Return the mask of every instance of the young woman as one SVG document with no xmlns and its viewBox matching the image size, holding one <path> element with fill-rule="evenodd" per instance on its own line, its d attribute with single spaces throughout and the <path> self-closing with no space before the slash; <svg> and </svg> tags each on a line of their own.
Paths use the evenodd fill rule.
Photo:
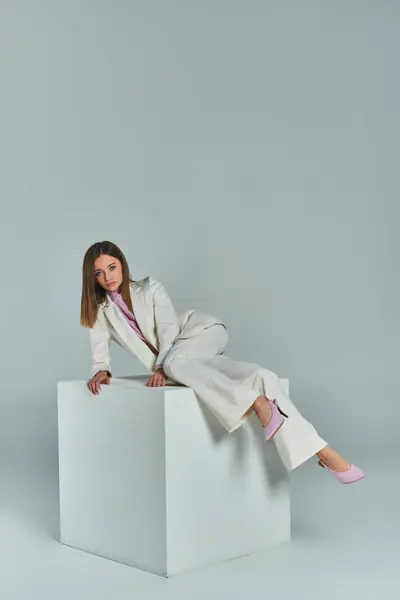
<svg viewBox="0 0 400 600">
<path fill-rule="evenodd" d="M 234 360 L 224 355 L 228 340 L 228 333 L 223 323 L 214 317 L 196 310 L 189 310 L 178 317 L 170 299 L 162 284 L 151 277 L 138 281 L 132 281 L 125 256 L 115 244 L 105 241 L 96 243 L 89 248 L 84 256 L 81 308 L 81 325 L 89 328 L 92 354 L 92 376 L 87 385 L 92 394 L 99 394 L 101 384 L 109 384 L 112 377 L 110 369 L 109 346 L 111 339 L 136 356 L 152 374 L 147 381 L 148 386 L 165 386 L 169 380 L 192 388 L 197 396 L 212 412 L 228 432 L 235 431 L 254 410 L 264 429 L 266 441 L 273 439 L 282 461 L 289 472 L 316 455 L 320 466 L 325 468 L 342 483 L 352 483 L 366 476 L 359 468 L 349 463 L 321 439 L 312 425 L 305 420 L 284 392 L 276 374 L 255 364 Z"/>
</svg>

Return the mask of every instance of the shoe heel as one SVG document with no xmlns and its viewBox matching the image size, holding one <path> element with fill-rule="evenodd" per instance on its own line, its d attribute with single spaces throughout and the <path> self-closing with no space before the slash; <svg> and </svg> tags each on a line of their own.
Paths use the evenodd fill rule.
<svg viewBox="0 0 400 600">
<path fill-rule="evenodd" d="M 273 402 L 276 406 L 281 415 L 285 417 L 285 418 L 289 418 L 289 416 L 281 410 L 281 409 L 278 404 L 276 400 L 273 400 Z"/>
</svg>

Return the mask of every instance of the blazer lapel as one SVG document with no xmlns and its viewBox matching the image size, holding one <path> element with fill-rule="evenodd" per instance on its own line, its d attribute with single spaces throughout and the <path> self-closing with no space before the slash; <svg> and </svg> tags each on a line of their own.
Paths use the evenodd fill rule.
<svg viewBox="0 0 400 600">
<path fill-rule="evenodd" d="M 130 287 L 131 298 L 134 314 L 138 324 L 145 338 L 158 350 L 158 340 L 154 333 L 154 319 L 148 302 L 146 302 L 145 291 L 144 287 L 133 282 Z"/>
<path fill-rule="evenodd" d="M 130 334 L 130 327 L 125 317 L 120 310 L 114 303 L 110 298 L 104 310 L 104 311 L 107 318 L 118 335 L 124 343 L 126 345 L 131 348 L 133 343 L 136 351 L 137 346 L 142 343 L 137 337 L 137 342 L 136 344 L 136 337 L 131 335 Z"/>
<path fill-rule="evenodd" d="M 107 302 L 104 308 L 104 313 L 117 334 L 125 346 L 140 359 L 151 371 L 155 362 L 155 356 L 145 343 L 134 333 L 123 314 L 110 298 L 107 298 Z M 145 303 L 142 290 L 136 289 L 140 286 L 131 285 L 131 295 L 134 313 L 140 328 L 144 336 L 157 348 L 158 344 L 151 332 L 151 326 L 149 327 L 149 322 L 148 309 Z"/>
</svg>

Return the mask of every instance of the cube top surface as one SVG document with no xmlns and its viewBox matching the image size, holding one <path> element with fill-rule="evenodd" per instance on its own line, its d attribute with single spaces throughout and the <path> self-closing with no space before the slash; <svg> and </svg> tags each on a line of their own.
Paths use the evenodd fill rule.
<svg viewBox="0 0 400 600">
<path fill-rule="evenodd" d="M 110 385 L 103 385 L 102 389 L 128 388 L 144 390 L 159 391 L 174 391 L 191 389 L 185 386 L 177 384 L 173 382 L 167 382 L 167 386 L 151 387 L 146 386 L 149 376 L 150 375 L 145 375 L 141 376 L 112 377 Z M 82 386 L 82 384 L 86 385 L 87 381 L 85 380 L 60 380 L 57 385 L 60 390 L 65 387 L 75 385 Z"/>
</svg>

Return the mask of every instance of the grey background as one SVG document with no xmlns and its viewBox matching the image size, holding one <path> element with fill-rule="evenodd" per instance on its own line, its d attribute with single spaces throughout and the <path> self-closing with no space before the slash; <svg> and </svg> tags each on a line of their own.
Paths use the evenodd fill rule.
<svg viewBox="0 0 400 600">
<path fill-rule="evenodd" d="M 107 238 L 122 246 L 136 280 L 150 274 L 164 283 L 179 310 L 197 307 L 224 319 L 231 333 L 230 355 L 256 362 L 290 378 L 292 399 L 325 439 L 352 459 L 381 451 L 398 452 L 399 384 L 397 373 L 399 326 L 399 286 L 397 272 L 399 205 L 398 153 L 400 88 L 398 75 L 400 8 L 398 1 L 191 0 L 69 0 L 3 1 L 0 10 L 0 176 L 2 264 L 0 363 L 2 367 L 0 437 L 2 465 L 44 475 L 57 473 L 56 380 L 88 378 L 90 365 L 88 333 L 79 326 L 81 267 L 84 250 L 95 241 Z M 115 374 L 143 372 L 136 359 L 114 348 L 112 357 Z"/>
<path fill-rule="evenodd" d="M 231 333 L 231 356 L 257 362 L 291 379 L 292 398 L 327 439 L 340 448 L 396 444 L 400 413 L 396 372 L 399 324 L 397 269 L 398 178 L 395 168 L 398 147 L 400 86 L 397 75 L 400 6 L 392 2 L 211 2 L 45 1 L 4 3 L 1 10 L 1 133 L 0 143 L 3 262 L 1 311 L 2 441 L 13 455 L 29 451 L 30 459 L 49 460 L 56 451 L 56 380 L 89 377 L 90 358 L 87 332 L 79 326 L 81 263 L 86 248 L 95 241 L 108 238 L 122 246 L 136 280 L 150 274 L 164 283 L 179 310 L 198 306 L 225 320 Z M 113 350 L 113 366 L 117 374 L 143 371 L 136 359 Z M 386 413 L 375 420 L 378 407 Z"/>
</svg>

